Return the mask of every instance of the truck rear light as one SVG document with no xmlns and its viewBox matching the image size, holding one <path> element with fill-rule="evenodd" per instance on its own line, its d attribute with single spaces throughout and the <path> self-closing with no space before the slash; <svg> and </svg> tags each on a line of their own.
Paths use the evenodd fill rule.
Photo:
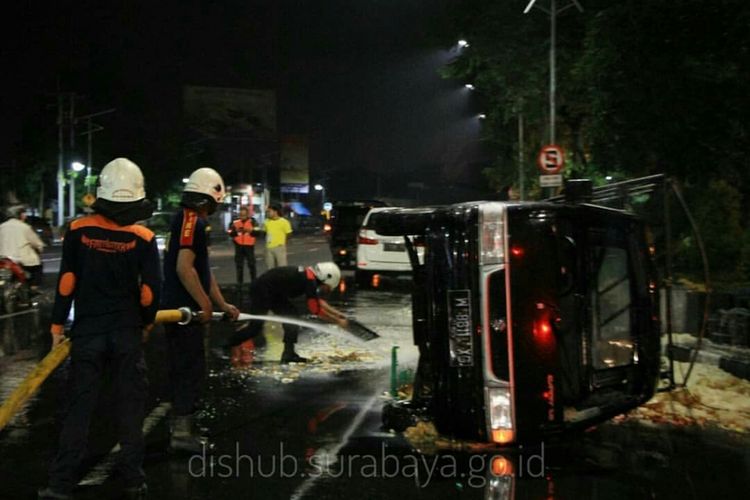
<svg viewBox="0 0 750 500">
<path fill-rule="evenodd" d="M 506 444 L 514 441 L 515 435 L 513 427 L 511 394 L 510 388 L 487 388 L 487 404 L 489 412 L 489 417 L 492 441 L 499 444 Z"/>
<path fill-rule="evenodd" d="M 508 444 L 513 442 L 515 438 L 513 430 L 508 429 L 496 429 L 492 431 L 492 441 L 499 444 Z"/>
<path fill-rule="evenodd" d="M 499 264 L 503 263 L 504 259 L 505 235 L 504 237 L 504 209 L 503 205 L 497 204 L 489 204 L 482 207 L 480 214 L 481 223 L 480 258 L 481 264 Z"/>
</svg>

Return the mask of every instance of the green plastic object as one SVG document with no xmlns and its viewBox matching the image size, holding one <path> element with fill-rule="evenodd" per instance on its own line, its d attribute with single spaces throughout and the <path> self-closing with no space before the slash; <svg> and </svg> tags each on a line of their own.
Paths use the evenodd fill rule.
<svg viewBox="0 0 750 500">
<path fill-rule="evenodd" d="M 400 346 L 394 345 L 391 351 L 391 366 L 390 377 L 391 393 L 392 397 L 397 398 L 398 378 L 398 358 L 397 351 Z"/>
</svg>

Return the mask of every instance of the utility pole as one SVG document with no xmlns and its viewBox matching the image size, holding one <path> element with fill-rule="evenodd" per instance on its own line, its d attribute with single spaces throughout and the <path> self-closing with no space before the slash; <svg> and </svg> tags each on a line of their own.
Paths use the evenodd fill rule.
<svg viewBox="0 0 750 500">
<path fill-rule="evenodd" d="M 58 159 L 57 182 L 57 226 L 62 227 L 64 223 L 64 185 L 65 181 L 64 174 L 64 158 L 63 119 L 64 112 L 63 109 L 63 96 L 59 91 L 57 96 L 58 102 L 58 116 L 57 120 L 58 128 Z"/>
<path fill-rule="evenodd" d="M 68 160 L 70 163 L 75 146 L 75 93 L 70 93 L 70 107 L 69 122 L 70 126 L 69 135 L 69 144 L 71 156 Z M 76 173 L 71 171 L 70 176 L 71 176 L 69 186 L 69 215 L 71 218 L 75 217 L 75 177 Z"/>
<path fill-rule="evenodd" d="M 111 108 L 106 110 L 85 115 L 77 118 L 76 121 L 81 120 L 86 120 L 87 124 L 87 131 L 81 134 L 87 136 L 87 164 L 86 162 L 87 172 L 85 183 L 87 187 L 87 193 L 91 193 L 91 179 L 93 163 L 92 134 L 104 130 L 104 127 L 97 124 L 92 123 L 91 119 L 95 117 L 115 112 L 117 108 Z"/>
</svg>

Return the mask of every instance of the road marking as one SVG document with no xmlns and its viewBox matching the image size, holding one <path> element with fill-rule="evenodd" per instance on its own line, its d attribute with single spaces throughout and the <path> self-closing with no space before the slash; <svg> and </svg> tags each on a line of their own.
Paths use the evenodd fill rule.
<svg viewBox="0 0 750 500">
<path fill-rule="evenodd" d="M 98 464 L 90 470 L 88 474 L 79 482 L 79 486 L 90 486 L 101 485 L 107 480 L 116 464 L 120 450 L 120 445 L 118 442 L 110 451 L 108 455 Z M 150 433 L 156 426 L 167 414 L 171 408 L 171 403 L 165 402 L 156 406 L 144 420 L 142 431 L 144 437 Z"/>
<path fill-rule="evenodd" d="M 372 407 L 380 398 L 380 393 L 378 392 L 369 399 L 367 403 L 363 406 L 354 418 L 351 423 L 342 436 L 339 442 L 334 447 L 327 451 L 328 456 L 337 456 L 340 451 L 348 442 L 351 437 L 360 425 L 368 412 Z M 294 492 L 289 499 L 293 500 L 298 500 L 302 499 L 321 477 L 325 477 L 326 471 L 319 475 L 311 476 L 302 483 Z"/>
</svg>

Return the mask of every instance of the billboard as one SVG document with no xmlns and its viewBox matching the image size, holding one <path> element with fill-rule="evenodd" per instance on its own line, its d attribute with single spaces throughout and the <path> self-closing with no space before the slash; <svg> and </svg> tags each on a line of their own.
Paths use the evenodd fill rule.
<svg viewBox="0 0 750 500">
<path fill-rule="evenodd" d="M 262 90 L 193 86 L 185 86 L 183 92 L 183 98 L 185 121 L 191 132 L 206 138 L 246 138 L 272 141 L 276 139 L 276 98 L 274 90 Z"/>
<path fill-rule="evenodd" d="M 299 135 L 289 135 L 282 138 L 280 148 L 280 174 L 281 192 L 288 193 L 308 193 L 309 189 L 309 149 L 307 137 Z"/>
</svg>

